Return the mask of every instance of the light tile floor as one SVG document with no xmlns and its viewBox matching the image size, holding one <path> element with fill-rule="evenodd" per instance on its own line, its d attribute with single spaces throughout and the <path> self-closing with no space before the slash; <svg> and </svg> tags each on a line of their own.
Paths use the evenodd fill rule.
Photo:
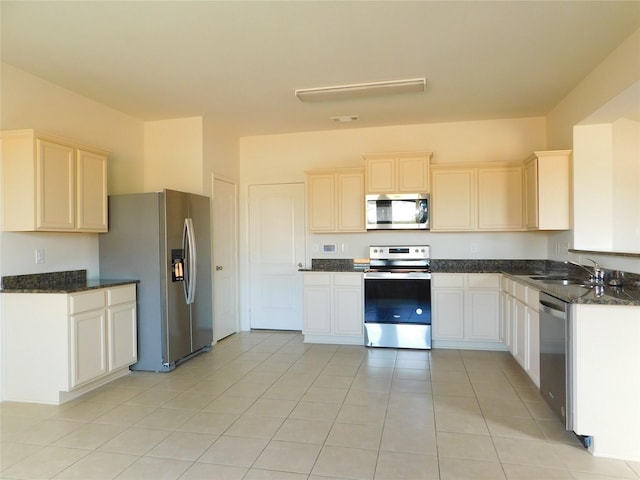
<svg viewBox="0 0 640 480">
<path fill-rule="evenodd" d="M 253 480 L 388 479 L 440 479 L 444 480 L 485 479 L 640 479 L 640 464 L 593 457 L 554 418 L 530 380 L 508 353 L 448 350 L 421 351 L 304 344 L 296 332 L 241 332 L 218 343 L 211 352 L 199 355 L 169 373 L 136 372 L 68 404 L 59 406 L 13 403 L 0 403 L 1 460 L 0 479 L 147 479 L 154 480 L 235 479 Z"/>
</svg>

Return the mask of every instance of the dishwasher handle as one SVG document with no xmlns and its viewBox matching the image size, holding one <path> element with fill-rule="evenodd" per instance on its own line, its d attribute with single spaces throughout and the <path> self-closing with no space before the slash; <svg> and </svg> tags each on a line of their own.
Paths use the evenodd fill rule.
<svg viewBox="0 0 640 480">
<path fill-rule="evenodd" d="M 558 307 L 558 306 L 548 303 L 543 300 L 540 300 L 539 303 L 540 312 L 563 320 L 566 316 L 566 310 Z"/>
</svg>

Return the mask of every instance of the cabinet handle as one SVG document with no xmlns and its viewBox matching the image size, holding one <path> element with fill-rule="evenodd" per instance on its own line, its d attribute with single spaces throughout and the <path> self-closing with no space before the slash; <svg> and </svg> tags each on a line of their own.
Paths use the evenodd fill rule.
<svg viewBox="0 0 640 480">
<path fill-rule="evenodd" d="M 217 265 L 215 268 L 216 271 L 220 271 L 224 269 L 222 268 L 224 267 Z"/>
</svg>

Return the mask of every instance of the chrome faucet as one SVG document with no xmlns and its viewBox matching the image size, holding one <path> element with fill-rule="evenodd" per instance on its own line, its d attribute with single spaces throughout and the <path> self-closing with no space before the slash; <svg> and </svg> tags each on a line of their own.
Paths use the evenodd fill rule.
<svg viewBox="0 0 640 480">
<path fill-rule="evenodd" d="M 589 273 L 589 278 L 590 282 L 598 284 L 602 284 L 604 281 L 604 271 L 594 259 L 586 259 L 594 263 L 593 269 L 590 269 L 576 262 L 570 261 L 565 261 L 566 264 L 571 264 L 581 268 Z"/>
</svg>

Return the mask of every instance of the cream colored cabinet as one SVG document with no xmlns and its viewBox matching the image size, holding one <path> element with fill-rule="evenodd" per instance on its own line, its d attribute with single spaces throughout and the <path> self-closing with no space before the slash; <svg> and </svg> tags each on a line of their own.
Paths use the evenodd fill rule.
<svg viewBox="0 0 640 480">
<path fill-rule="evenodd" d="M 434 348 L 470 348 L 503 349 L 500 339 L 500 274 L 468 273 L 433 273 L 432 278 L 432 332 Z"/>
<path fill-rule="evenodd" d="M 465 339 L 475 341 L 500 342 L 500 274 L 466 274 L 465 279 L 466 283 L 465 318 Z"/>
<path fill-rule="evenodd" d="M 108 369 L 107 356 L 107 332 L 106 323 L 105 294 L 104 290 L 96 290 L 77 294 L 69 295 L 70 317 L 70 383 L 73 388 L 93 380 L 107 373 Z"/>
<path fill-rule="evenodd" d="M 526 310 L 526 325 L 528 338 L 527 345 L 528 346 L 526 364 L 525 370 L 534 382 L 536 386 L 540 387 L 540 334 L 539 330 L 540 320 L 538 309 L 528 306 Z"/>
<path fill-rule="evenodd" d="M 328 272 L 303 273 L 303 335 L 331 335 L 332 305 L 332 273 Z"/>
<path fill-rule="evenodd" d="M 84 231 L 106 232 L 108 227 L 107 206 L 107 155 L 81 149 L 76 149 L 76 229 Z"/>
<path fill-rule="evenodd" d="M 409 153 L 397 153 L 364 155 L 366 174 L 366 194 L 374 194 L 415 193 L 429 193 L 430 183 L 429 175 L 431 152 L 411 152 Z"/>
<path fill-rule="evenodd" d="M 129 373 L 129 366 L 137 361 L 136 300 L 136 284 L 90 290 L 72 294 L 22 293 L 3 293 L 4 304 L 2 348 L 4 353 L 5 374 L 3 378 L 4 387 L 1 400 L 58 404 L 66 402 L 113 380 Z"/>
<path fill-rule="evenodd" d="M 540 351 L 539 328 L 539 291 L 532 287 L 505 277 L 503 281 L 503 328 L 509 329 L 508 336 L 504 332 L 502 338 L 514 357 L 529 376 L 536 386 L 540 386 Z"/>
<path fill-rule="evenodd" d="M 431 169 L 431 209 L 430 226 L 432 231 L 460 231 L 475 230 L 477 226 L 477 169 L 472 167 L 446 166 L 433 165 Z"/>
<path fill-rule="evenodd" d="M 3 131 L 0 138 L 2 153 L 1 157 L 3 202 L 4 207 L 3 230 L 9 231 L 107 232 L 107 152 L 78 144 L 63 138 L 40 134 L 32 130 Z"/>
<path fill-rule="evenodd" d="M 513 354 L 520 365 L 525 369 L 527 354 L 526 349 L 527 339 L 526 316 L 526 305 L 521 301 L 516 299 L 515 304 L 514 316 L 515 318 L 515 341 Z"/>
<path fill-rule="evenodd" d="M 521 165 L 505 165 L 501 166 L 478 167 L 478 230 L 496 230 L 500 231 L 511 230 L 522 230 L 524 226 L 523 195 L 523 169 Z"/>
<path fill-rule="evenodd" d="M 523 214 L 523 177 L 522 164 L 500 164 L 486 165 L 433 165 L 431 169 L 431 231 L 511 231 L 524 230 Z"/>
<path fill-rule="evenodd" d="M 433 273 L 431 282 L 432 292 L 432 340 L 435 342 L 441 340 L 464 340 L 465 308 L 464 300 L 465 292 L 464 288 L 465 282 L 465 274 Z"/>
<path fill-rule="evenodd" d="M 538 230 L 567 230 L 571 228 L 570 215 L 571 206 L 570 177 L 570 150 L 560 150 L 558 151 L 550 151 L 536 152 L 526 160 L 524 169 L 525 207 L 525 221 L 527 229 Z"/>
<path fill-rule="evenodd" d="M 514 283 L 512 280 L 505 276 L 502 277 L 501 307 L 501 317 L 500 338 L 510 352 L 513 353 L 513 349 L 512 332 L 513 328 L 512 323 L 512 300 L 513 298 L 510 293 L 511 289 L 510 285 Z"/>
<path fill-rule="evenodd" d="M 108 356 L 108 371 L 112 372 L 137 362 L 137 318 L 136 285 L 127 285 L 107 289 L 107 334 Z"/>
<path fill-rule="evenodd" d="M 365 217 L 364 172 L 361 168 L 324 171 L 317 171 L 307 172 L 308 227 L 311 232 L 362 232 L 366 231 Z"/>
<path fill-rule="evenodd" d="M 306 342 L 321 343 L 363 344 L 364 340 L 363 323 L 363 277 L 362 273 L 342 272 L 305 272 L 303 276 L 303 334 Z"/>
<path fill-rule="evenodd" d="M 572 342 L 568 360 L 571 367 L 571 389 L 574 407 L 572 419 L 574 433 L 594 437 L 589 451 L 596 456 L 635 459 L 640 458 L 640 439 L 637 433 L 640 428 L 640 383 L 640 306 L 580 304 L 571 304 L 569 325 Z"/>
</svg>

